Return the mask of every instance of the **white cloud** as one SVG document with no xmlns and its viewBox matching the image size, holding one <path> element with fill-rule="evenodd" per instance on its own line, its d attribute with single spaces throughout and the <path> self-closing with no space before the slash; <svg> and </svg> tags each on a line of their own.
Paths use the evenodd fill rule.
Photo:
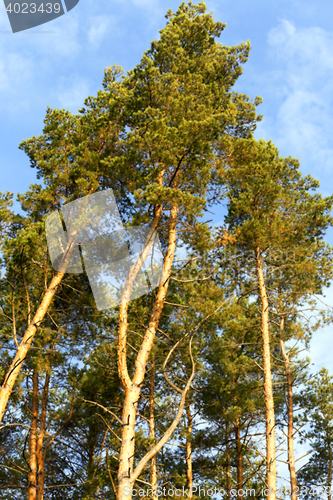
<svg viewBox="0 0 333 500">
<path fill-rule="evenodd" d="M 59 82 L 58 89 L 56 93 L 57 98 L 59 102 L 60 108 L 65 108 L 74 112 L 75 112 L 84 105 L 84 100 L 89 94 L 90 87 L 89 82 L 85 79 L 81 77 L 77 76 L 72 76 L 70 77 L 62 77 Z"/>
<path fill-rule="evenodd" d="M 10 116 L 14 116 L 30 109 L 31 103 L 31 95 L 30 90 L 33 85 L 35 64 L 33 58 L 31 58 L 29 52 L 21 53 L 15 50 L 7 51 L 0 46 L 0 91 L 4 97 L 0 102 L 0 113 L 4 113 L 7 120 Z"/>
<path fill-rule="evenodd" d="M 97 16 L 90 19 L 90 23 L 91 25 L 88 31 L 88 38 L 89 44 L 93 46 L 93 48 L 97 48 L 100 46 L 111 26 L 111 18 L 108 16 Z"/>
<path fill-rule="evenodd" d="M 131 0 L 131 3 L 134 3 L 132 4 L 139 7 L 148 8 L 156 7 L 159 5 L 159 1 L 157 0 Z"/>
<path fill-rule="evenodd" d="M 159 0 L 114 0 L 122 6 L 123 12 L 128 12 L 131 17 L 133 12 L 138 12 L 138 16 L 145 16 L 144 20 L 144 24 L 140 26 L 140 31 L 143 36 L 146 31 L 148 31 L 153 27 L 158 26 L 158 29 L 162 28 L 165 23 L 165 19 L 164 17 L 169 7 L 174 12 L 175 8 L 171 6 L 167 6 Z"/>
<path fill-rule="evenodd" d="M 53 32 L 49 33 L 43 32 L 51 29 L 51 22 L 50 27 L 31 30 L 13 34 L 9 32 L 10 26 L 4 9 L 0 9 L 0 27 L 5 31 L 0 38 L 0 91 L 7 97 L 1 100 L 0 109 L 8 116 L 14 116 L 23 111 L 30 111 L 33 106 L 35 108 L 41 97 L 41 87 L 48 77 L 50 82 L 47 88 L 44 87 L 44 108 L 50 95 L 55 93 L 56 79 L 53 75 L 59 69 L 60 75 L 63 67 L 70 64 L 80 50 L 80 45 L 78 41 L 78 22 L 74 17 L 64 16 L 53 22 L 52 27 Z M 63 92 L 65 97 L 69 94 L 64 87 Z M 75 93 L 72 91 L 73 100 L 75 103 Z M 85 87 L 82 91 L 86 91 Z"/>
<path fill-rule="evenodd" d="M 297 28 L 289 21 L 283 20 L 278 27 L 274 28 L 269 32 L 268 39 L 268 44 L 275 49 L 275 56 L 290 63 L 292 60 L 297 63 L 298 69 L 305 70 L 306 77 L 315 78 L 316 74 L 309 73 L 310 67 L 320 71 L 328 69 L 333 70 L 333 55 L 331 50 L 333 39 L 333 34 L 317 27 L 305 28 Z M 302 76 L 297 71 L 298 77 Z"/>
<path fill-rule="evenodd" d="M 333 127 L 333 118 L 331 112 L 333 101 L 333 34 L 317 27 L 303 28 L 298 28 L 289 21 L 283 20 L 278 27 L 273 28 L 268 35 L 269 55 L 274 64 L 274 70 L 265 74 L 266 79 L 265 90 L 270 97 L 274 106 L 279 106 L 274 115 L 270 115 L 258 128 L 259 135 L 264 131 L 266 139 L 271 137 L 284 154 L 295 156 L 301 158 L 301 165 L 307 164 L 306 170 L 312 170 L 317 177 L 332 181 L 331 174 L 333 159 L 333 148 L 331 142 L 331 131 Z M 332 192 L 333 182 L 331 186 L 326 185 Z"/>
<path fill-rule="evenodd" d="M 65 58 L 66 62 L 72 59 L 79 54 L 81 47 L 79 40 L 80 26 L 78 16 L 71 12 L 47 24 L 44 29 L 50 29 L 53 33 L 36 36 L 31 35 L 32 41 L 36 52 L 41 54 L 43 56 L 47 55 L 49 58 L 54 60 L 55 56 Z"/>
<path fill-rule="evenodd" d="M 7 54 L 2 51 L 0 53 L 0 90 L 10 92 L 12 93 L 14 88 L 16 88 L 24 82 L 25 84 L 30 81 L 33 74 L 33 61 L 24 55 L 17 52 L 10 52 Z"/>
</svg>

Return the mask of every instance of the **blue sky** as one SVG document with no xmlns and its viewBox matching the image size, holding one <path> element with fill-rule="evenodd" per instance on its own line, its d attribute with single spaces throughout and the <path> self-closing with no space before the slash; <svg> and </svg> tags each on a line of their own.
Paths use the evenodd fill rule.
<svg viewBox="0 0 333 500">
<path fill-rule="evenodd" d="M 172 0 L 80 0 L 79 4 L 67 14 L 49 23 L 24 32 L 12 34 L 4 5 L 0 3 L 0 114 L 1 118 L 0 191 L 23 192 L 37 179 L 24 153 L 17 148 L 20 141 L 41 133 L 47 104 L 52 108 L 65 108 L 76 112 L 88 95 L 94 95 L 101 86 L 104 68 L 116 62 L 128 71 L 136 64 L 165 23 L 165 14 L 170 7 L 175 12 L 180 2 Z M 231 45 L 250 40 L 252 47 L 249 61 L 244 66 L 244 73 L 235 88 L 252 96 L 263 96 L 263 103 L 258 109 L 265 116 L 255 135 L 259 138 L 272 139 L 284 156 L 291 155 L 300 159 L 303 173 L 309 173 L 320 180 L 322 194 L 329 195 L 332 191 L 332 169 L 333 147 L 331 141 L 333 123 L 333 4 L 327 1 L 291 0 L 251 1 L 247 0 L 229 1 L 207 1 L 208 11 L 214 11 L 215 19 L 225 22 L 227 26 L 221 37 L 222 44 Z M 333 346 L 333 336 L 328 329 L 316 335 L 316 341 L 312 348 L 312 357 L 319 368 L 323 363 L 333 368 L 327 343 Z M 329 292 L 327 299 L 333 304 L 333 293 Z M 333 241 L 333 236 L 329 235 L 329 241 Z"/>
<path fill-rule="evenodd" d="M 176 11 L 179 1 L 139 0 L 80 0 L 79 4 L 67 14 L 45 25 L 12 35 L 4 4 L 0 4 L 0 78 L 1 150 L 0 155 L 1 191 L 23 192 L 36 177 L 23 152 L 17 149 L 19 142 L 41 132 L 46 106 L 76 110 L 81 107 L 86 96 L 95 94 L 101 87 L 104 67 L 116 63 L 128 70 L 136 64 L 165 23 L 164 15 L 169 8 Z M 313 2 L 293 0 L 272 2 L 240 0 L 236 1 L 207 1 L 208 11 L 213 10 L 215 18 L 228 24 L 220 40 L 229 46 L 250 39 L 252 47 L 249 61 L 244 67 L 244 73 L 235 87 L 251 96 L 260 95 L 264 100 L 258 111 L 265 115 L 263 122 L 259 125 L 256 136 L 274 140 L 282 155 L 291 155 L 300 158 L 303 172 L 312 174 L 321 181 L 321 189 L 324 194 L 331 194 L 331 167 L 332 149 L 330 139 L 333 122 L 333 30 L 331 24 L 333 5 L 326 1 Z"/>
<path fill-rule="evenodd" d="M 45 25 L 20 33 L 12 34 L 3 3 L 0 4 L 0 114 L 1 118 L 0 191 L 23 192 L 37 179 L 24 153 L 16 149 L 20 141 L 41 133 L 46 107 L 71 109 L 74 113 L 83 105 L 84 97 L 95 94 L 101 87 L 104 68 L 116 63 L 128 71 L 137 63 L 165 23 L 164 16 L 168 9 L 176 10 L 180 2 L 172 0 L 80 0 L 79 4 L 69 13 Z M 228 24 L 221 37 L 222 44 L 231 45 L 250 40 L 252 47 L 249 61 L 244 67 L 244 73 L 235 88 L 254 97 L 258 95 L 264 98 L 259 110 L 265 117 L 255 133 L 258 138 L 272 139 L 285 157 L 291 155 L 300 159 L 302 172 L 320 179 L 322 193 L 329 196 L 332 192 L 332 176 L 333 148 L 331 139 L 333 126 L 333 3 L 326 0 L 281 0 L 229 1 L 206 1 L 209 12 L 213 9 L 215 18 Z M 316 334 L 311 347 L 311 356 L 317 369 L 326 364 L 333 374 L 331 355 L 333 334 L 331 326 Z M 330 290 L 326 300 L 333 305 L 333 294 Z M 333 230 L 328 239 L 333 242 Z"/>
</svg>

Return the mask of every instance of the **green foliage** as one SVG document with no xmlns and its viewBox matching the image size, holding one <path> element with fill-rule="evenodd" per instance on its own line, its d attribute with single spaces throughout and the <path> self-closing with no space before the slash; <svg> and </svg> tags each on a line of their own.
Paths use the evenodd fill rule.
<svg viewBox="0 0 333 500">
<path fill-rule="evenodd" d="M 308 462 L 301 469 L 298 474 L 298 482 L 307 490 L 305 498 L 330 498 L 332 482 L 333 464 L 333 454 L 332 450 L 333 432 L 333 377 L 329 375 L 328 370 L 323 367 L 318 374 L 307 382 L 305 389 L 301 396 L 301 401 L 302 405 L 305 410 L 299 420 L 299 424 L 307 424 L 305 432 L 302 432 L 301 441 L 310 445 L 310 457 Z"/>
<path fill-rule="evenodd" d="M 271 312 L 271 353 L 277 415 L 282 418 L 285 407 L 278 332 L 279 319 L 285 318 L 284 339 L 307 341 L 319 325 L 331 319 L 323 313 L 314 326 L 300 321 L 300 307 L 306 303 L 314 310 L 313 294 L 320 294 L 332 279 L 332 251 L 323 238 L 330 224 L 333 198 L 320 196 L 316 179 L 301 175 L 297 159 L 281 158 L 273 142 L 256 141 L 252 135 L 260 118 L 255 112 L 260 100 L 232 90 L 249 56 L 250 42 L 228 48 L 218 41 L 226 25 L 215 21 L 204 4 L 182 3 L 175 14 L 168 10 L 166 25 L 135 67 L 125 75 L 117 64 L 106 68 L 102 87 L 95 96 L 88 96 L 79 114 L 47 108 L 42 134 L 23 141 L 20 145 L 43 184 L 32 184 L 26 193 L 18 195 L 25 217 L 13 213 L 11 193 L 0 194 L 0 342 L 0 379 L 4 378 L 12 357 L 55 272 L 50 266 L 44 229 L 46 216 L 68 203 L 95 192 L 113 188 L 124 225 L 151 224 L 160 210 L 157 230 L 165 253 L 172 208 L 178 208 L 176 256 L 168 282 L 169 287 L 137 408 L 135 464 L 161 438 L 172 422 L 179 403 L 175 386 L 183 388 L 193 368 L 188 339 L 193 337 L 191 352 L 197 374 L 187 397 L 187 406 L 193 417 L 193 431 L 189 433 L 188 416 L 184 416 L 170 441 L 157 455 L 158 484 L 187 487 L 185 442 L 191 440 L 194 484 L 227 489 L 230 469 L 230 488 L 237 487 L 242 467 L 242 486 L 255 489 L 261 499 L 264 462 L 260 446 L 265 415 L 261 362 L 261 313 L 254 254 L 259 249 L 263 262 Z M 65 275 L 41 325 L 17 380 L 0 436 L 0 480 L 4 500 L 23 498 L 28 484 L 32 397 L 31 377 L 38 374 L 39 403 L 38 427 L 42 420 L 42 396 L 47 398 L 44 443 L 47 497 L 51 499 L 86 500 L 115 498 L 124 389 L 119 380 L 117 361 L 118 309 L 97 312 L 86 275 Z M 303 419 L 310 426 L 302 437 L 312 442 L 313 456 L 299 474 L 300 483 L 327 484 L 331 426 L 331 379 L 325 369 L 308 386 L 300 400 L 306 408 Z M 156 290 L 128 304 L 128 364 L 130 376 L 153 309 Z M 228 199 L 228 211 L 224 227 L 215 229 L 205 219 L 206 211 Z M 294 382 L 304 381 L 304 362 L 298 359 L 298 349 L 289 349 Z M 154 408 L 155 437 L 150 437 L 151 404 Z M 149 484 L 150 471 L 147 465 L 139 479 Z M 177 343 L 166 368 L 163 362 Z"/>
</svg>

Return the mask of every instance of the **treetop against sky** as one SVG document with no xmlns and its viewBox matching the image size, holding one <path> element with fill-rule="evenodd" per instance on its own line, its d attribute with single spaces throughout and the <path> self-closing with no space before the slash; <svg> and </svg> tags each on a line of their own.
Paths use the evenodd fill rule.
<svg viewBox="0 0 333 500">
<path fill-rule="evenodd" d="M 257 487 L 266 478 L 268 500 L 276 500 L 276 471 L 281 425 L 288 427 L 287 443 L 291 484 L 296 484 L 293 404 L 314 405 L 307 424 L 314 425 L 318 399 L 317 379 L 308 386 L 312 399 L 298 393 L 298 383 L 306 384 L 307 360 L 297 360 L 298 350 L 291 343 L 313 336 L 311 359 L 332 369 L 330 354 L 331 332 L 300 320 L 305 300 L 320 292 L 331 278 L 331 248 L 321 239 L 330 223 L 331 195 L 332 38 L 328 5 L 295 2 L 211 3 L 197 5 L 153 0 L 100 1 L 73 1 L 63 16 L 57 7 L 53 21 L 11 34 L 5 8 L 0 9 L 0 46 L 2 135 L 1 192 L 18 193 L 27 218 L 9 211 L 8 194 L 0 197 L 1 231 L 11 236 L 3 245 L 4 257 L 1 284 L 1 336 L 7 351 L 2 352 L 1 415 L 7 423 L 18 417 L 28 424 L 29 464 L 24 449 L 13 482 L 23 473 L 30 500 L 42 500 L 44 480 L 66 482 L 57 435 L 72 443 L 77 429 L 89 428 L 89 459 L 79 475 L 89 500 L 89 487 L 98 494 L 101 486 L 115 490 L 112 473 L 118 478 L 118 500 L 125 498 L 124 488 L 132 487 L 139 477 L 148 477 L 156 486 L 160 456 L 171 436 L 183 441 L 186 454 L 184 466 L 177 466 L 173 455 L 170 477 L 186 477 L 188 486 L 193 483 L 192 465 L 200 469 L 200 479 L 217 482 L 222 475 L 227 487 L 252 480 L 251 459 L 258 471 L 252 484 Z M 109 248 L 110 270 L 118 255 L 116 274 L 123 273 L 117 298 L 107 296 L 102 264 Z M 332 481 L 333 460 L 329 429 L 313 449 L 325 461 L 325 479 Z M 259 449 L 245 450 L 248 433 L 261 428 L 266 442 L 266 456 Z M 193 258 L 179 279 L 177 250 L 185 243 Z M 14 451 L 24 445 L 18 434 L 4 433 L 4 444 Z M 208 419 L 205 439 L 197 432 L 194 408 Z M 78 400 L 103 408 L 102 428 L 95 424 L 96 415 Z M 206 452 L 221 447 L 212 475 Z M 243 264 L 229 274 L 228 263 L 238 251 Z M 158 259 L 140 275 L 142 262 L 152 254 Z M 104 238 L 112 228 L 124 232 L 123 239 Z M 191 271 L 205 273 L 217 270 L 207 278 L 191 279 Z M 94 485 L 93 466 L 106 459 Z M 75 426 L 67 431 L 67 413 L 74 413 Z M 331 382 L 324 370 L 322 375 L 328 396 Z M 44 458 L 51 447 L 56 468 Z M 133 260 L 125 240 L 139 250 Z M 202 217 L 212 210 L 212 221 L 202 224 Z M 120 443 L 107 436 L 112 426 Z M 107 442 L 117 458 L 109 461 Z M 220 227 L 217 235 L 208 227 L 210 222 Z M 45 433 L 53 422 L 54 439 Z M 323 408 L 322 422 L 331 423 Z M 305 470 L 304 477 L 313 476 L 312 468 Z M 101 236 L 97 245 L 91 234 Z M 157 417 L 157 403 L 164 407 Z M 111 305 L 120 308 L 103 313 Z M 101 446 L 98 460 L 94 451 Z"/>
<path fill-rule="evenodd" d="M 180 2 L 171 0 L 166 4 L 163 0 L 85 1 L 80 2 L 68 13 L 51 22 L 27 31 L 14 34 L 10 32 L 10 27 L 4 3 L 0 3 L 0 59 L 1 75 L 0 90 L 3 96 L 0 106 L 2 120 L 0 164 L 1 191 L 25 192 L 30 183 L 36 180 L 36 172 L 30 169 L 25 154 L 17 148 L 22 139 L 40 134 L 46 106 L 69 109 L 76 113 L 88 95 L 94 95 L 101 86 L 104 68 L 116 63 L 128 71 L 134 66 L 164 24 L 166 9 L 176 10 Z M 333 123 L 332 102 L 333 61 L 331 48 L 333 39 L 331 22 L 333 6 L 328 0 L 316 2 L 294 0 L 266 2 L 262 0 L 249 4 L 247 0 L 236 2 L 206 1 L 208 11 L 214 11 L 214 17 L 227 24 L 220 41 L 229 46 L 250 40 L 251 46 L 250 57 L 235 88 L 251 96 L 260 95 L 264 100 L 257 110 L 265 116 L 254 134 L 259 138 L 272 139 L 282 154 L 299 158 L 302 172 L 311 174 L 320 181 L 322 194 L 329 195 L 332 189 L 332 148 L 330 140 Z M 312 348 L 313 359 L 318 365 L 330 363 L 325 345 L 329 338 L 324 330 L 319 340 Z M 217 211 L 214 217 L 219 222 L 222 218 L 222 212 Z M 327 237 L 331 242 L 331 229 Z"/>
</svg>

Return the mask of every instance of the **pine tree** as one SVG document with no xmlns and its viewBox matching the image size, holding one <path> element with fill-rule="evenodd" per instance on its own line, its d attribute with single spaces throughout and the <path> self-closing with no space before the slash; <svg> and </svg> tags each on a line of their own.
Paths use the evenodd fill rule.
<svg viewBox="0 0 333 500">
<path fill-rule="evenodd" d="M 331 500 L 332 477 L 333 471 L 333 454 L 332 450 L 333 426 L 333 377 L 329 373 L 327 369 L 321 368 L 319 374 L 309 380 L 302 395 L 301 400 L 303 406 L 305 410 L 302 416 L 299 420 L 303 423 L 307 423 L 306 431 L 302 432 L 302 441 L 310 444 L 310 450 L 311 454 L 310 459 L 302 469 L 298 472 L 298 481 L 301 486 L 300 493 L 307 499 L 313 498 L 318 500 L 326 497 Z"/>
<path fill-rule="evenodd" d="M 246 292 L 257 296 L 260 302 L 261 316 L 263 376 L 266 411 L 266 455 L 268 500 L 276 500 L 276 461 L 275 420 L 271 350 L 272 336 L 272 321 L 274 314 L 274 301 L 276 308 L 278 285 L 274 291 L 274 266 L 270 266 L 270 254 L 275 255 L 288 249 L 295 250 L 298 244 L 299 262 L 284 262 L 284 266 L 292 276 L 296 271 L 302 275 L 296 279 L 296 283 L 300 283 L 301 278 L 307 276 L 308 265 L 314 266 L 313 256 L 322 254 L 321 264 L 326 271 L 322 279 L 318 271 L 312 276 L 311 283 L 303 292 L 303 296 L 327 283 L 331 272 L 331 257 L 321 238 L 331 221 L 329 213 L 332 206 L 333 197 L 323 198 L 317 194 L 311 195 L 310 191 L 318 187 L 318 182 L 310 177 L 302 177 L 299 171 L 299 162 L 291 158 L 281 159 L 276 148 L 271 142 L 266 143 L 264 140 L 244 139 L 231 144 L 229 155 L 224 157 L 227 165 L 226 178 L 228 185 L 229 210 L 226 219 L 228 229 L 236 240 L 236 248 L 243 253 L 241 258 L 242 274 L 252 279 L 244 278 L 247 283 L 243 288 Z M 295 280 L 290 284 L 290 278 L 283 292 L 288 293 L 288 286 L 294 286 Z M 253 279 L 256 273 L 256 286 Z"/>
</svg>

